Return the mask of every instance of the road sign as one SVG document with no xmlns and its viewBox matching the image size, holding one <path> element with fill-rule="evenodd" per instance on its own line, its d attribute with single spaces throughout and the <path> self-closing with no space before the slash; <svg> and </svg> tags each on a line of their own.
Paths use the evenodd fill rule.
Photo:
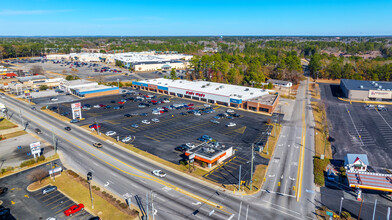
<svg viewBox="0 0 392 220">
<path fill-rule="evenodd" d="M 60 173 L 62 171 L 62 167 L 56 167 L 56 168 L 49 170 L 49 175 L 56 174 L 56 173 Z"/>
<path fill-rule="evenodd" d="M 35 155 L 34 156 L 35 159 L 37 153 L 38 156 L 39 155 L 41 151 L 40 144 L 40 142 L 35 142 L 30 144 L 31 154 Z"/>
<path fill-rule="evenodd" d="M 72 111 L 73 119 L 80 118 L 82 118 L 81 111 L 81 103 L 79 102 L 75 103 L 72 103 L 71 106 Z"/>
</svg>

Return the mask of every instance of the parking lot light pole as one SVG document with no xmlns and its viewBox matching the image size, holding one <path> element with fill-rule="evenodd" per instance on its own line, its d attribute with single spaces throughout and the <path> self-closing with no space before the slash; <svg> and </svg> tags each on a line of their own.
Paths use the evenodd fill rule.
<svg viewBox="0 0 392 220">
<path fill-rule="evenodd" d="M 120 79 L 117 79 L 118 87 L 119 88 L 120 88 L 119 83 Z"/>
<path fill-rule="evenodd" d="M 250 177 L 251 175 L 250 184 L 250 191 L 252 191 L 253 185 L 253 166 L 254 152 L 253 154 L 254 150 L 254 144 L 252 144 L 251 149 L 251 170 Z"/>
</svg>

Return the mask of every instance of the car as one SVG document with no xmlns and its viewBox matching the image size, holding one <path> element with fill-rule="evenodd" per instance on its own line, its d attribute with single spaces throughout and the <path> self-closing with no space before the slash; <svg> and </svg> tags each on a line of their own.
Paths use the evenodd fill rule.
<svg viewBox="0 0 392 220">
<path fill-rule="evenodd" d="M 112 136 L 116 134 L 116 132 L 114 131 L 109 131 L 104 134 L 107 136 Z"/>
<path fill-rule="evenodd" d="M 88 127 L 91 129 L 96 129 L 101 127 L 101 125 L 93 124 Z"/>
<path fill-rule="evenodd" d="M 151 123 L 147 120 L 142 120 L 141 123 L 148 124 L 149 124 Z"/>
<path fill-rule="evenodd" d="M 194 110 L 194 108 L 192 107 L 187 107 L 186 110 Z"/>
<path fill-rule="evenodd" d="M 92 145 L 97 148 L 102 148 L 103 146 L 101 143 L 97 142 Z"/>
<path fill-rule="evenodd" d="M 143 116 L 148 116 L 148 113 L 141 113 L 138 115 Z"/>
<path fill-rule="evenodd" d="M 184 112 L 181 112 L 183 113 L 179 113 L 184 116 L 188 114 Z"/>
<path fill-rule="evenodd" d="M 369 104 L 370 105 L 366 105 L 365 108 L 368 109 L 374 109 L 375 107 L 375 105 Z"/>
<path fill-rule="evenodd" d="M 217 116 L 212 117 L 215 119 L 221 119 L 221 117 Z"/>
<path fill-rule="evenodd" d="M 113 107 L 114 110 L 119 110 L 121 108 L 118 106 Z"/>
<path fill-rule="evenodd" d="M 234 113 L 234 110 L 232 109 L 227 109 L 227 111 L 225 112 L 230 113 Z"/>
<path fill-rule="evenodd" d="M 71 129 L 72 128 L 68 127 L 63 128 L 68 131 L 71 131 Z"/>
<path fill-rule="evenodd" d="M 94 105 L 93 108 L 101 108 L 101 105 Z"/>
<path fill-rule="evenodd" d="M 186 150 L 187 149 L 182 146 L 178 146 L 176 147 L 175 148 L 176 151 L 185 152 Z"/>
<path fill-rule="evenodd" d="M 118 104 L 125 104 L 125 102 L 121 101 L 119 101 Z"/>
<path fill-rule="evenodd" d="M 100 107 L 103 108 L 107 106 L 103 104 L 99 104 Z"/>
<path fill-rule="evenodd" d="M 42 194 L 46 194 L 57 190 L 57 187 L 55 186 L 48 186 L 43 189 L 42 190 Z"/>
<path fill-rule="evenodd" d="M 163 102 L 165 103 L 169 103 L 171 101 L 167 99 L 164 99 Z"/>
<path fill-rule="evenodd" d="M 151 121 L 156 123 L 160 122 L 160 120 L 156 118 L 152 118 L 154 119 L 151 119 Z"/>
<path fill-rule="evenodd" d="M 88 106 L 84 106 L 83 105 L 82 110 L 90 110 L 92 108 L 86 107 Z"/>
<path fill-rule="evenodd" d="M 131 117 L 131 114 L 125 114 L 124 117 Z"/>
<path fill-rule="evenodd" d="M 132 118 L 134 116 L 138 116 L 140 114 L 136 113 L 131 113 Z"/>
<path fill-rule="evenodd" d="M 210 107 L 212 106 L 208 104 L 204 104 L 204 107 Z"/>
<path fill-rule="evenodd" d="M 152 174 L 158 177 L 164 178 L 165 176 L 166 178 L 166 173 L 162 172 L 164 171 L 159 170 L 155 170 L 151 172 L 153 173 Z"/>
<path fill-rule="evenodd" d="M 84 210 L 84 205 L 82 204 L 77 204 L 79 205 L 74 205 L 72 206 L 68 209 L 64 211 L 65 216 L 71 216 L 76 213 L 82 210 Z"/>
<path fill-rule="evenodd" d="M 196 146 L 194 144 L 190 143 L 186 143 L 185 146 L 186 146 L 190 149 L 194 148 Z"/>
<path fill-rule="evenodd" d="M 138 107 L 141 108 L 145 108 L 147 106 L 143 104 L 139 104 Z"/>
<path fill-rule="evenodd" d="M 121 140 L 121 141 L 125 143 L 126 142 L 130 142 L 128 141 L 132 140 L 132 137 L 128 136 L 124 138 Z"/>
<path fill-rule="evenodd" d="M 5 194 L 8 190 L 8 188 L 6 187 L 0 187 L 0 195 L 1 195 Z"/>
<path fill-rule="evenodd" d="M 161 114 L 160 111 L 152 111 L 152 114 L 158 115 Z"/>
<path fill-rule="evenodd" d="M 226 125 L 228 127 L 232 127 L 236 126 L 236 123 L 231 122 Z"/>
<path fill-rule="evenodd" d="M 51 101 L 58 101 L 58 98 L 54 97 L 49 100 Z"/>
<path fill-rule="evenodd" d="M 200 116 L 202 115 L 198 112 L 194 112 L 194 115 L 196 116 Z"/>
<path fill-rule="evenodd" d="M 116 103 L 116 101 L 114 100 L 109 101 L 112 103 Z"/>
<path fill-rule="evenodd" d="M 240 117 L 240 115 L 236 113 L 231 116 L 235 117 Z"/>
<path fill-rule="evenodd" d="M 111 107 L 112 106 L 109 105 L 105 106 L 105 109 L 110 109 Z"/>
<path fill-rule="evenodd" d="M 192 103 L 188 104 L 188 106 L 195 106 L 193 105 L 195 104 Z"/>
<path fill-rule="evenodd" d="M 69 121 L 71 122 L 69 123 L 76 123 L 80 121 L 77 119 L 73 119 Z"/>
<path fill-rule="evenodd" d="M 216 120 L 211 120 L 209 121 L 215 124 L 219 124 L 220 122 Z"/>
<path fill-rule="evenodd" d="M 9 208 L 5 208 L 2 206 L 0 206 L 0 219 L 16 219 L 12 217 L 10 215 L 10 210 Z"/>
<path fill-rule="evenodd" d="M 100 220 L 100 217 L 96 216 L 89 218 L 89 220 Z"/>
<path fill-rule="evenodd" d="M 42 134 L 42 132 L 39 128 L 35 128 L 35 133 L 38 134 Z"/>
<path fill-rule="evenodd" d="M 204 135 L 200 137 L 210 141 L 212 140 L 212 137 L 211 137 L 207 135 Z"/>
<path fill-rule="evenodd" d="M 377 105 L 377 110 L 380 111 L 387 111 L 388 109 L 384 106 L 386 105 Z"/>
<path fill-rule="evenodd" d="M 140 127 L 136 124 L 132 124 L 131 127 L 136 128 Z"/>
</svg>

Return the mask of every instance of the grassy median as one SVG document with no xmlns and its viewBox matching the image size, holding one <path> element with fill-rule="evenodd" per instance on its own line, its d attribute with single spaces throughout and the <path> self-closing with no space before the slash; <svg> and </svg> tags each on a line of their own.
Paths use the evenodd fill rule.
<svg viewBox="0 0 392 220">
<path fill-rule="evenodd" d="M 331 144 L 328 140 L 328 123 L 324 105 L 320 102 L 311 102 L 311 105 L 313 110 L 313 114 L 315 122 L 315 155 L 320 157 L 323 153 L 324 154 L 326 158 L 332 159 L 332 153 Z"/>
<path fill-rule="evenodd" d="M 63 171 L 62 175 L 55 178 L 55 181 L 51 178 L 48 177 L 41 181 L 41 183 L 37 181 L 29 185 L 28 190 L 34 191 L 43 187 L 50 184 L 57 186 L 60 191 L 67 196 L 72 200 L 77 203 L 83 203 L 86 210 L 94 215 L 98 216 L 102 219 L 116 219 L 120 220 L 125 219 L 138 219 L 138 211 L 133 208 L 131 209 L 124 205 L 124 199 L 119 199 L 114 196 L 109 194 L 106 192 L 101 190 L 99 187 L 93 186 L 92 189 L 94 200 L 94 209 L 91 209 L 91 203 L 89 191 L 86 181 L 80 177 L 77 177 L 73 172 Z"/>
<path fill-rule="evenodd" d="M 0 130 L 4 130 L 12 128 L 19 127 L 13 123 L 5 118 L 3 117 L 1 117 L 0 120 Z"/>
</svg>

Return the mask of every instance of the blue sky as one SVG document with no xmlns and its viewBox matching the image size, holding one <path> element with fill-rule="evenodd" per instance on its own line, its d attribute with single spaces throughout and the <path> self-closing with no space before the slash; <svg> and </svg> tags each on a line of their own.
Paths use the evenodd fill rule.
<svg viewBox="0 0 392 220">
<path fill-rule="evenodd" d="M 216 1 L 212 0 L 208 1 L 201 0 L 193 1 L 150 0 L 146 1 L 140 0 L 78 0 L 19 0 L 17 1 L 2 1 L 0 9 L 0 36 L 20 35 L 25 36 L 111 35 L 122 36 L 166 36 L 183 35 L 187 36 L 198 35 L 331 35 L 335 36 L 354 35 L 392 35 L 392 0 L 385 1 L 381 0 L 354 1 L 348 0 L 320 0 L 306 1 L 296 0 L 286 1 L 274 0 L 242 1 L 236 0 Z"/>
</svg>

